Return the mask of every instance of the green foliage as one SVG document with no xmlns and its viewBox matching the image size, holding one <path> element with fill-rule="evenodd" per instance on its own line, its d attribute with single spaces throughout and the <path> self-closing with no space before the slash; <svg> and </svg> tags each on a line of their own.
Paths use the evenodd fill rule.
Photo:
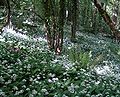
<svg viewBox="0 0 120 97">
<path fill-rule="evenodd" d="M 120 93 L 120 83 L 119 79 L 115 78 L 116 77 L 104 76 L 98 75 L 95 71 L 85 70 L 88 65 L 92 63 L 98 64 L 103 57 L 103 55 L 98 54 L 93 57 L 94 58 L 91 57 L 95 55 L 91 52 L 92 48 L 91 50 L 86 52 L 85 49 L 80 48 L 74 49 L 76 48 L 71 48 L 69 51 L 69 59 L 74 62 L 78 61 L 79 63 L 80 64 L 75 64 L 67 69 L 65 65 L 68 65 L 63 57 L 62 57 L 56 62 L 54 58 L 55 55 L 48 50 L 47 49 L 43 49 L 44 47 L 43 42 L 36 44 L 36 42 L 32 43 L 32 45 L 29 44 L 31 43 L 21 44 L 23 43 L 18 41 L 16 42 L 14 38 L 11 42 L 9 38 L 9 41 L 5 42 L 0 42 L 0 92 L 0 96 L 15 97 L 15 96 L 20 97 L 26 97 L 30 96 L 37 97 L 55 97 L 53 96 L 61 97 L 66 96 L 71 97 L 71 96 L 75 97 L 76 96 L 81 97 L 102 96 L 117 96 L 119 97 Z M 118 47 L 114 45 L 115 49 L 112 49 L 111 45 L 107 45 L 108 48 L 110 48 L 111 52 L 116 53 L 120 52 Z M 88 36 L 87 39 L 83 36 L 83 43 L 88 42 L 92 42 L 92 40 L 90 41 Z M 92 45 L 90 46 L 97 45 L 97 43 L 92 43 Z M 33 44 L 37 46 L 33 47 Z M 91 61 L 92 59 L 96 61 Z M 88 45 L 89 49 L 91 48 Z M 100 52 L 100 49 L 97 51 Z M 94 41 L 96 40 L 92 38 Z M 86 50 L 88 50 L 86 46 Z M 65 63 L 61 62 L 65 61 Z"/>
<path fill-rule="evenodd" d="M 101 35 L 96 36 L 92 34 L 79 33 L 78 36 L 78 43 L 72 44 L 73 45 L 69 44 L 65 44 L 65 51 L 67 52 L 65 52 L 68 56 L 69 60 L 73 62 L 75 64 L 79 64 L 77 65 L 81 68 L 88 69 L 86 68 L 91 68 L 91 69 L 96 67 L 107 65 L 109 64 L 110 67 L 114 68 L 114 66 L 120 67 L 117 65 L 120 64 L 119 52 L 120 46 L 111 40 L 112 39 L 101 37 Z"/>
<path fill-rule="evenodd" d="M 81 51 L 77 52 L 75 48 L 71 48 L 68 52 L 69 56 L 68 54 L 69 59 L 73 62 L 77 62 L 80 66 L 80 67 L 85 69 L 86 68 L 90 66 L 88 66 L 90 62 L 90 57 L 88 52 L 85 52 Z"/>
<path fill-rule="evenodd" d="M 47 43 L 42 41 L 35 41 L 30 37 L 26 39 L 14 36 L 13 34 L 9 35 L 6 32 L 5 41 L 3 42 L 0 41 L 0 97 L 119 97 L 120 93 L 120 80 L 119 76 L 120 52 L 120 45 L 107 38 L 101 37 L 103 36 L 90 34 L 91 32 L 100 33 L 97 31 L 104 32 L 110 32 L 108 27 L 103 20 L 90 0 L 79 0 L 79 6 L 80 4 L 79 12 L 80 12 L 78 21 L 80 23 L 77 29 L 88 33 L 83 33 L 77 32 L 77 43 L 73 44 L 72 43 L 64 44 L 65 52 L 61 55 L 55 56 L 53 52 L 49 51 L 47 47 Z M 11 0 L 16 2 L 15 3 L 11 2 L 11 14 L 12 12 L 11 19 L 13 24 L 18 28 L 22 29 L 27 30 L 29 35 L 37 34 L 41 35 L 43 26 L 40 25 L 44 23 L 44 14 L 45 12 L 43 6 L 43 0 Z M 108 66 L 112 68 L 110 75 L 104 74 L 106 75 L 99 75 L 95 69 L 97 67 L 101 67 L 103 66 Z M 55 0 L 54 2 L 51 0 L 53 4 L 53 8 L 55 11 L 55 15 L 58 21 L 58 17 L 59 1 L 61 0 Z M 69 31 L 65 31 L 66 37 L 68 37 L 70 33 L 70 29 L 71 21 L 66 19 L 65 23 L 66 21 L 65 30 L 69 27 Z M 3 24 L 5 13 L 3 9 L 0 9 L 0 21 L 0 26 Z M 72 5 L 70 0 L 66 0 L 65 6 L 67 11 L 72 9 L 71 5 Z M 108 13 L 112 13 L 112 7 L 107 4 L 108 0 L 100 0 L 108 6 L 106 7 L 111 9 L 107 9 Z M 116 0 L 112 0 L 113 6 Z M 35 11 L 36 13 L 32 12 Z M 51 25 L 50 23 L 47 24 Z"/>
<path fill-rule="evenodd" d="M 97 65 L 104 60 L 104 58 L 103 54 L 98 55 L 93 61 L 91 61 L 90 65 L 91 63 L 90 67 L 93 68 Z"/>
</svg>

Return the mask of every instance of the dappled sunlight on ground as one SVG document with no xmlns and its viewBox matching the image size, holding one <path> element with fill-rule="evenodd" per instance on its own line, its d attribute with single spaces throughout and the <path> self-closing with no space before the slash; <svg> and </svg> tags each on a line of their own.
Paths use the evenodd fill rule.
<svg viewBox="0 0 120 97">
<path fill-rule="evenodd" d="M 95 71 L 98 73 L 96 74 L 105 75 L 112 72 L 109 66 L 102 66 L 104 67 L 99 67 L 95 68 Z"/>
<path fill-rule="evenodd" d="M 26 35 L 19 33 L 18 33 L 14 30 L 12 29 L 14 28 L 9 28 L 5 27 L 4 29 L 4 33 L 2 34 L 5 34 L 9 33 L 14 36 L 17 37 L 25 39 L 29 39 L 30 38 Z M 5 35 L 3 35 L 3 36 L 4 36 Z"/>
<path fill-rule="evenodd" d="M 15 31 L 11 25 L 11 27 L 7 26 L 8 27 L 4 27 L 3 30 L 3 35 L 2 36 L 10 35 L 10 36 L 23 39 L 26 40 L 30 40 L 38 42 L 36 41 L 42 41 L 47 42 L 47 40 L 45 38 L 41 37 L 34 38 L 26 35 L 27 34 L 23 34 Z M 24 31 L 23 30 L 23 32 L 24 32 Z"/>
<path fill-rule="evenodd" d="M 115 77 L 116 79 L 120 79 L 120 70 L 119 70 L 119 67 L 113 68 L 107 65 L 106 66 L 99 66 L 94 69 L 98 75 L 103 75 L 103 76 L 111 76 L 111 77 Z M 117 69 L 118 69 L 118 70 Z M 117 72 L 116 71 L 117 71 Z"/>
</svg>

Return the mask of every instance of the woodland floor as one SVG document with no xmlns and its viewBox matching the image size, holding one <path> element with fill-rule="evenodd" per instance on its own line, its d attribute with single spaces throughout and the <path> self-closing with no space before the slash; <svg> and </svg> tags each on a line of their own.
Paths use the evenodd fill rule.
<svg viewBox="0 0 120 97">
<path fill-rule="evenodd" d="M 61 97 L 120 97 L 120 45 L 111 39 L 104 37 L 101 35 L 96 35 L 85 33 L 77 33 L 77 43 L 71 43 L 69 38 L 64 38 L 63 53 L 60 55 L 55 55 L 54 52 L 49 51 L 48 49 L 46 40 L 41 37 L 37 39 L 20 35 L 18 35 L 8 33 L 4 34 L 3 32 L 3 36 L 0 36 L 0 96 L 5 97 Z M 7 32 L 11 32 L 10 28 Z"/>
</svg>

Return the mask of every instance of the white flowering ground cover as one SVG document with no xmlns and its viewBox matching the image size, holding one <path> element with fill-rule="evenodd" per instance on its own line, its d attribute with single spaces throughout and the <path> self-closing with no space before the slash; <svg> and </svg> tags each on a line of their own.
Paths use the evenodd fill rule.
<svg viewBox="0 0 120 97">
<path fill-rule="evenodd" d="M 79 42 L 81 46 L 82 47 L 76 47 L 76 44 L 74 44 L 70 43 L 66 45 L 66 49 L 68 47 L 69 50 L 64 52 L 63 55 L 59 56 L 53 55 L 55 54 L 51 52 L 43 45 L 47 44 L 44 41 L 39 43 L 30 42 L 21 40 L 17 41 L 14 41 L 9 39 L 9 41 L 1 38 L 0 45 L 0 97 L 120 97 L 120 80 L 119 76 L 119 72 L 120 68 L 116 69 L 120 65 L 119 61 L 120 55 L 119 56 L 120 46 L 117 44 L 113 44 L 112 42 L 108 42 L 104 43 L 105 39 L 103 42 L 97 43 L 97 38 L 91 37 L 93 38 L 86 38 L 81 36 L 81 40 L 82 38 L 84 39 Z M 107 71 L 112 70 L 109 72 L 104 74 L 105 71 L 99 71 L 104 69 L 103 68 L 107 68 Z M 77 51 L 78 50 L 77 55 L 73 50 Z M 71 49 L 75 47 L 78 49 L 76 49 Z M 104 58 L 104 54 L 109 54 L 105 56 Z M 105 66 L 110 66 L 108 67 L 103 67 Z M 100 52 L 102 52 L 102 56 L 101 54 Z M 103 74 L 100 73 L 103 72 Z M 110 74 L 112 73 L 113 75 Z"/>
<path fill-rule="evenodd" d="M 120 79 L 120 43 L 118 43 L 113 40 L 109 38 L 102 37 L 101 35 L 94 35 L 86 33 L 80 33 L 79 31 L 77 38 L 78 38 L 78 42 L 74 44 L 72 43 L 67 39 L 66 39 L 64 43 L 65 47 L 65 52 L 67 52 L 67 54 L 68 58 L 76 64 L 80 65 L 83 68 L 90 68 L 95 69 L 95 70 L 98 74 L 103 75 L 113 76 L 117 78 L 118 79 Z M 67 50 L 66 48 L 67 46 Z M 94 67 L 96 68 L 93 68 Z"/>
</svg>

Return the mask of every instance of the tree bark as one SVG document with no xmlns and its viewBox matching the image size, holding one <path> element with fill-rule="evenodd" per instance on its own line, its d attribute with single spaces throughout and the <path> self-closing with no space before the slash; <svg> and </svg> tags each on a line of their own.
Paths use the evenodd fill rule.
<svg viewBox="0 0 120 97">
<path fill-rule="evenodd" d="M 10 6 L 10 1 L 8 0 L 6 0 L 7 4 L 7 18 L 5 26 L 9 24 L 10 22 L 10 17 L 11 13 Z"/>
<path fill-rule="evenodd" d="M 116 40 L 120 40 L 120 33 L 115 27 L 115 25 L 113 21 L 108 14 L 102 7 L 99 1 L 100 0 L 94 0 L 94 4 L 97 8 L 99 12 L 108 26 L 109 26 L 112 32 L 113 36 L 113 38 L 114 36 Z"/>
<path fill-rule="evenodd" d="M 72 18 L 71 23 L 72 21 L 71 29 L 71 33 L 72 31 L 71 36 L 71 41 L 74 42 L 75 42 L 76 35 L 77 21 L 77 5 L 78 1 L 76 0 L 75 0 L 71 3 L 73 3 L 72 10 Z"/>
<path fill-rule="evenodd" d="M 51 37 L 50 23 L 50 4 L 51 0 L 43 0 L 44 4 L 44 8 L 45 12 L 44 13 L 45 17 L 44 21 L 45 20 L 46 34 L 48 45 L 51 50 L 52 48 L 51 40 L 52 42 Z"/>
<path fill-rule="evenodd" d="M 65 11 L 65 0 L 60 0 L 60 7 L 59 14 L 58 27 L 58 33 L 56 35 L 56 49 L 55 50 L 57 54 L 60 54 L 62 50 L 63 41 L 63 37 L 64 31 L 63 32 L 64 25 Z"/>
<path fill-rule="evenodd" d="M 3 31 L 2 30 L 4 27 L 10 24 L 10 18 L 11 12 L 10 5 L 10 1 L 8 0 L 2 1 L 4 0 L 0 0 L 0 6 L 3 6 L 4 7 L 5 5 L 7 13 L 6 20 L 5 24 L 0 28 L 0 29 L 1 35 Z"/>
</svg>

